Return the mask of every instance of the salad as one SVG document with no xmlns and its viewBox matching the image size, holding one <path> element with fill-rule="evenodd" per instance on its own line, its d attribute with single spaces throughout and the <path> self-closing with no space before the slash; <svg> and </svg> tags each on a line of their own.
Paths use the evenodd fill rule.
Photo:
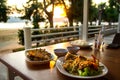
<svg viewBox="0 0 120 80">
<path fill-rule="evenodd" d="M 102 73 L 103 66 L 100 66 L 99 64 L 99 60 L 97 59 L 92 55 L 92 58 L 90 59 L 84 56 L 78 55 L 76 55 L 68 53 L 65 57 L 65 60 L 62 66 L 63 66 L 64 69 L 69 73 L 74 75 L 83 76 L 93 76 L 98 75 Z"/>
</svg>

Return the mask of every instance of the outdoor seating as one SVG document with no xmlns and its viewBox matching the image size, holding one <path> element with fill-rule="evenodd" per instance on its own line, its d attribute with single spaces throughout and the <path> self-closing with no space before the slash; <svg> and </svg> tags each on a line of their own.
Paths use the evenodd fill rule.
<svg viewBox="0 0 120 80">
<path fill-rule="evenodd" d="M 23 79 L 26 80 L 82 80 L 86 79 L 93 80 L 120 80 L 119 71 L 120 73 L 120 57 L 120 49 L 104 49 L 104 51 L 96 51 L 96 52 L 93 50 L 84 50 L 80 49 L 77 53 L 79 55 L 81 55 L 80 59 L 81 58 L 85 59 L 87 58 L 81 56 L 86 56 L 90 59 L 92 58 L 91 55 L 95 58 L 99 59 L 100 63 L 101 66 L 103 70 L 102 73 L 99 74 L 95 76 L 77 76 L 70 73 L 66 72 L 62 65 L 63 63 L 64 57 L 61 57 L 57 58 L 57 56 L 54 56 L 54 60 L 51 60 L 50 63 L 46 63 L 46 61 L 42 61 L 42 64 L 41 61 L 36 61 L 35 62 L 36 58 L 34 58 L 35 60 L 33 61 L 26 57 L 26 52 L 25 50 L 12 53 L 3 55 L 0 55 L 0 62 L 2 62 L 8 69 L 8 76 L 9 80 L 14 80 L 14 77 L 19 76 Z M 72 45 L 68 42 L 63 42 L 65 43 L 60 43 L 47 46 L 41 47 L 39 48 L 41 49 L 45 49 L 52 54 L 55 55 L 54 51 L 55 47 L 57 50 L 59 48 L 68 49 L 66 48 Z M 79 57 L 76 56 L 78 55 L 67 53 L 71 55 L 67 56 L 69 60 L 69 56 L 72 59 L 71 57 L 75 58 L 75 59 Z M 94 52 L 96 53 L 93 53 Z"/>
</svg>

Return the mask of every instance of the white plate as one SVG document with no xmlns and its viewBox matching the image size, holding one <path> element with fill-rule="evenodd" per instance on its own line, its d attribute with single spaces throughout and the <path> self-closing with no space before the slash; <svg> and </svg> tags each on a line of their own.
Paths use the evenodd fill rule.
<svg viewBox="0 0 120 80">
<path fill-rule="evenodd" d="M 61 73 L 67 76 L 75 78 L 87 79 L 98 78 L 103 76 L 107 74 L 108 72 L 108 70 L 106 66 L 100 62 L 100 66 L 103 66 L 103 69 L 101 74 L 100 75 L 90 76 L 79 76 L 68 73 L 63 67 L 62 65 L 64 61 L 64 57 L 61 57 L 57 60 L 56 65 L 56 66 L 60 72 Z"/>
<path fill-rule="evenodd" d="M 77 40 L 69 42 L 73 45 L 80 46 L 88 46 L 89 44 L 89 43 L 83 40 Z"/>
</svg>

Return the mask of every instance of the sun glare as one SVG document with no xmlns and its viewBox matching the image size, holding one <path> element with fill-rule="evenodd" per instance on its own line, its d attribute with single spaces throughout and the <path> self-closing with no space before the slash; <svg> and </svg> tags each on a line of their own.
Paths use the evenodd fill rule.
<svg viewBox="0 0 120 80">
<path fill-rule="evenodd" d="M 67 16 L 66 15 L 65 11 L 64 10 L 61 6 L 57 6 L 56 8 L 55 6 L 54 13 L 54 18 L 59 18 Z"/>
</svg>

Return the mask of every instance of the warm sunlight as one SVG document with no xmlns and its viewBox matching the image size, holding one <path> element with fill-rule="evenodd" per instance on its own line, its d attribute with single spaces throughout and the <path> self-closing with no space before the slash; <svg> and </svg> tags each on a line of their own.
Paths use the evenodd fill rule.
<svg viewBox="0 0 120 80">
<path fill-rule="evenodd" d="M 66 14 L 62 6 L 57 6 L 56 8 L 55 6 L 54 13 L 54 18 L 59 18 L 67 16 L 66 15 Z"/>
<path fill-rule="evenodd" d="M 23 6 L 23 4 L 27 3 L 25 2 L 29 0 L 20 0 L 18 3 L 18 0 L 7 0 L 7 4 L 10 5 L 15 5 L 19 8 L 22 8 Z"/>
</svg>

